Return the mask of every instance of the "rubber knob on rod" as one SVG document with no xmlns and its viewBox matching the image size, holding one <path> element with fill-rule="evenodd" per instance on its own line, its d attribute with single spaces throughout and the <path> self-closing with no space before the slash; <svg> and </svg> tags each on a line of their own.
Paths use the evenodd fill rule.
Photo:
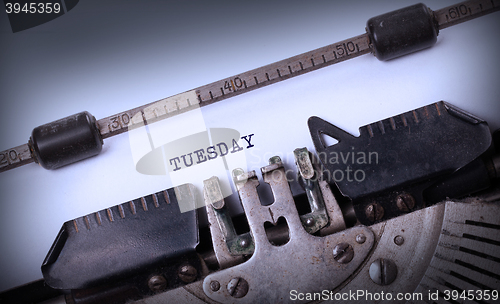
<svg viewBox="0 0 500 304">
<path fill-rule="evenodd" d="M 367 25 L 366 29 L 370 39 L 374 55 L 380 60 L 388 60 L 430 47 L 437 42 L 438 28 L 434 18 L 433 13 L 428 7 L 421 3 L 397 10 L 371 18 L 367 21 Z"/>
<path fill-rule="evenodd" d="M 103 141 L 96 123 L 95 117 L 86 111 L 37 127 L 33 130 L 29 142 L 30 149 L 36 162 L 46 169 L 55 169 L 99 154 L 102 149 Z"/>
</svg>

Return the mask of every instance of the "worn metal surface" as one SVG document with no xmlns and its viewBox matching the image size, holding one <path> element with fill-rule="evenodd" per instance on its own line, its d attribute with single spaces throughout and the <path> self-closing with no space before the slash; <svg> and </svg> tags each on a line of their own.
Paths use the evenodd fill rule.
<svg viewBox="0 0 500 304">
<path fill-rule="evenodd" d="M 243 262 L 243 255 L 232 255 L 227 245 L 226 240 L 229 238 L 236 238 L 236 232 L 225 207 L 224 200 L 220 191 L 220 185 L 217 177 L 213 177 L 204 181 L 204 195 L 209 226 L 213 247 L 218 264 L 221 269 L 227 268 Z M 218 208 L 214 208 L 214 204 L 222 207 Z M 218 192 L 221 195 L 213 195 Z"/>
<path fill-rule="evenodd" d="M 352 229 L 323 238 L 311 237 L 301 228 L 302 235 L 295 228 L 300 226 L 297 214 L 291 216 L 280 202 L 287 202 L 286 206 L 293 206 L 279 185 L 272 186 L 273 192 L 278 194 L 278 198 L 272 206 L 261 206 L 255 191 L 258 182 L 254 173 L 249 173 L 250 180 L 238 184 L 245 210 L 249 210 L 249 224 L 259 232 L 263 220 L 283 216 L 287 219 L 292 237 L 288 243 L 279 247 L 270 245 L 265 233 L 260 230 L 255 257 L 242 264 L 212 274 L 203 280 L 138 301 L 142 303 L 163 303 L 173 301 L 180 303 L 198 302 L 202 303 L 266 303 L 289 302 L 289 291 L 293 289 L 307 292 L 322 291 L 325 286 L 308 286 L 303 290 L 297 289 L 297 279 L 308 281 L 312 279 L 308 276 L 315 274 L 317 280 L 331 282 L 331 275 L 335 283 L 347 268 L 327 269 L 334 262 L 338 266 L 353 265 L 359 256 L 359 245 L 368 241 L 374 244 L 373 251 L 358 266 L 349 268 L 350 276 L 333 289 L 333 293 L 345 293 L 354 290 L 362 290 L 368 293 L 407 293 L 427 295 L 429 291 L 440 291 L 442 296 L 444 290 L 463 289 L 473 290 L 484 289 L 494 289 L 498 284 L 498 251 L 500 222 L 498 216 L 500 206 L 496 204 L 447 202 L 417 211 L 368 227 L 358 227 L 356 233 L 351 233 Z M 377 266 L 381 272 L 384 264 L 379 261 L 392 261 L 393 268 L 385 270 L 385 276 L 370 273 L 370 269 Z M 349 254 L 354 251 L 353 261 L 335 261 L 336 251 Z M 268 183 L 271 176 L 281 180 L 283 176 L 272 172 L 283 170 L 279 164 L 272 170 L 265 168 Z M 323 259 L 327 271 L 323 272 L 312 265 Z M 236 289 L 240 279 L 245 279 L 244 288 Z M 404 303 L 405 301 L 392 300 L 378 303 Z M 295 225 L 290 224 L 289 218 L 295 218 Z M 293 244 L 298 238 L 302 237 L 300 244 Z M 345 303 L 360 303 L 346 299 Z M 304 271 L 296 276 L 294 271 Z M 310 256 L 313 251 L 320 254 Z M 482 301 L 486 303 L 495 303 L 491 301 Z M 354 250 L 348 251 L 349 245 Z"/>
<path fill-rule="evenodd" d="M 373 222 L 380 221 L 383 217 L 385 212 L 384 209 L 379 203 L 373 202 L 366 206 L 364 212 L 365 210 L 366 219 L 371 223 L 375 223 Z"/>
<path fill-rule="evenodd" d="M 234 277 L 227 285 L 227 290 L 228 294 L 234 298 L 241 298 L 245 296 L 248 292 L 249 286 L 247 281 L 243 278 L 239 277 Z M 212 285 L 212 281 L 210 284 Z M 211 289 L 213 291 L 212 287 Z"/>
<path fill-rule="evenodd" d="M 365 260 L 361 267 L 352 273 L 352 277 L 333 290 L 336 293 L 347 293 L 354 290 L 362 290 L 366 293 L 410 293 L 420 293 L 424 295 L 439 290 L 441 297 L 434 303 L 450 303 L 442 300 L 443 291 L 458 288 L 465 290 L 498 289 L 499 258 L 497 245 L 500 241 L 498 231 L 500 224 L 498 216 L 500 207 L 498 204 L 446 202 L 389 220 L 370 227 L 376 237 L 376 245 L 368 260 Z M 379 285 L 371 280 L 369 270 L 371 265 L 381 259 L 391 259 L 398 269 L 394 281 L 387 285 Z M 204 288 L 208 280 L 197 282 L 170 293 L 172 297 L 163 297 L 167 300 L 179 299 L 179 303 L 184 303 L 183 299 L 195 296 L 196 299 L 203 299 L 203 303 L 215 303 L 212 299 L 206 297 L 200 289 L 202 283 Z M 362 302 L 379 303 L 428 303 L 420 301 L 393 300 L 389 301 L 352 300 L 346 299 L 344 303 L 358 303 Z M 218 298 L 217 303 L 238 303 L 243 301 L 229 296 L 225 298 Z M 266 284 L 267 274 L 257 278 L 255 284 Z M 493 300 L 483 300 L 478 303 L 495 303 Z M 254 276 L 258 274 L 249 269 L 248 275 Z M 404 238 L 404 242 L 395 241 L 400 238 Z M 287 297 L 289 292 L 285 290 L 283 294 Z M 290 302 L 288 297 L 281 302 Z M 253 287 L 249 282 L 249 293 Z M 291 262 L 288 268 L 294 267 Z M 152 301 L 146 303 L 162 303 Z M 478 267 L 473 270 L 469 267 Z M 322 280 L 328 280 L 327 276 Z"/>
<path fill-rule="evenodd" d="M 329 219 L 328 225 L 320 230 L 320 235 L 324 236 L 330 234 L 344 230 L 346 226 L 342 212 L 338 203 L 330 188 L 329 184 L 325 181 L 320 181 L 319 184 L 326 209 Z"/>
<path fill-rule="evenodd" d="M 151 291 L 155 292 L 159 292 L 164 290 L 167 288 L 168 284 L 167 280 L 161 275 L 153 275 L 148 281 L 148 286 Z"/>
<path fill-rule="evenodd" d="M 325 205 L 319 184 L 319 174 L 314 171 L 309 151 L 305 147 L 294 150 L 295 165 L 296 164 L 298 171 L 298 179 L 299 183 L 305 191 L 309 204 L 311 212 L 300 216 L 302 222 L 304 227 L 308 233 L 313 234 L 327 225 L 329 221 Z"/>
<path fill-rule="evenodd" d="M 270 185 L 274 196 L 274 203 L 268 206 L 263 206 L 260 202 L 256 189 L 259 183 L 254 173 L 248 174 L 249 179 L 242 182 L 235 181 L 255 242 L 255 252 L 249 260 L 242 264 L 208 275 L 203 282 L 203 289 L 207 296 L 218 302 L 227 303 L 275 303 L 288 302 L 290 289 L 294 289 L 300 292 L 311 292 L 334 288 L 339 285 L 351 275 L 361 264 L 367 256 L 374 243 L 374 235 L 367 227 L 357 227 L 324 237 L 315 237 L 306 232 L 302 225 L 291 194 L 282 164 L 276 163 L 262 169 L 264 181 Z M 288 225 L 290 239 L 286 244 L 279 246 L 272 245 L 268 239 L 264 227 L 264 222 L 276 223 L 280 217 L 284 218 Z M 336 261 L 333 254 L 333 249 L 337 243 L 349 243 L 354 252 L 352 260 L 343 264 Z M 248 282 L 248 293 L 240 298 L 235 298 L 228 293 L 227 285 L 235 278 L 242 278 Z M 212 281 L 218 281 L 222 287 L 217 291 L 213 291 L 210 286 Z M 360 244 L 355 241 L 358 234 L 363 234 L 367 237 L 364 243 Z"/>
<path fill-rule="evenodd" d="M 196 268 L 191 265 L 182 265 L 178 270 L 178 276 L 183 282 L 188 283 L 193 282 L 198 276 L 198 272 Z"/>
<path fill-rule="evenodd" d="M 240 235 L 237 234 L 230 215 L 225 205 L 221 199 L 222 195 L 218 178 L 217 177 L 213 177 L 204 181 L 204 190 L 206 202 L 207 205 L 212 206 L 212 210 L 215 216 L 218 227 L 221 232 L 229 252 L 231 255 L 238 256 L 252 254 L 254 249 L 254 243 L 250 233 L 244 233 Z M 218 193 L 217 195 L 213 196 L 213 193 Z M 210 227 L 214 229 L 217 227 Z M 213 201 L 214 198 L 217 201 Z M 209 193 L 212 192 L 212 195 Z"/>
<path fill-rule="evenodd" d="M 311 179 L 313 178 L 315 174 L 312 162 L 310 157 L 307 148 L 298 148 L 294 150 L 295 163 L 297 167 L 298 171 L 298 172 L 302 178 L 307 179 Z"/>
<path fill-rule="evenodd" d="M 386 302 L 362 299 L 357 301 L 347 299 L 341 303 L 405 303 L 405 301 L 399 301 L 395 299 L 397 293 L 413 292 L 426 271 L 437 244 L 445 208 L 444 203 L 433 206 L 404 215 L 369 227 L 376 236 L 376 245 L 372 253 L 359 270 L 353 273 L 352 279 L 346 282 L 340 287 L 334 290 L 335 293 L 348 293 L 352 291 L 362 290 L 366 293 L 390 293 L 394 294 L 394 299 Z M 370 266 L 379 259 L 391 259 L 397 267 L 397 275 L 394 281 L 388 285 L 381 285 L 374 283 L 370 277 Z M 404 237 L 404 243 L 400 245 L 395 244 L 394 240 L 396 236 Z"/>
<path fill-rule="evenodd" d="M 333 259 L 339 263 L 346 264 L 350 262 L 354 256 L 354 252 L 353 248 L 350 244 L 342 242 L 343 243 L 338 243 L 333 249 Z M 359 244 L 363 243 L 355 241 Z M 359 234 L 355 237 L 357 238 Z"/>
</svg>

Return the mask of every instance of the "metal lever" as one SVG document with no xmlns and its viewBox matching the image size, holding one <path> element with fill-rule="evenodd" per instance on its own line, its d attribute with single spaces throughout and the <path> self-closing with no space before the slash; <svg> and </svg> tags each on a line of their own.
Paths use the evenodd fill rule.
<svg viewBox="0 0 500 304">
<path fill-rule="evenodd" d="M 243 262 L 243 255 L 253 254 L 254 248 L 254 243 L 252 237 L 249 232 L 239 235 L 237 234 L 230 216 L 226 207 L 220 187 L 219 179 L 215 176 L 204 181 L 204 197 L 206 205 L 207 215 L 210 226 L 210 230 L 212 237 L 214 250 L 218 263 L 221 268 L 226 268 Z"/>
</svg>

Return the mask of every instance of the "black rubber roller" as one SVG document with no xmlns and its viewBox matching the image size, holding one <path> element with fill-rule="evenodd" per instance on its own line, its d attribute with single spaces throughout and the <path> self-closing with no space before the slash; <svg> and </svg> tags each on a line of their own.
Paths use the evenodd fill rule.
<svg viewBox="0 0 500 304">
<path fill-rule="evenodd" d="M 46 169 L 55 169 L 81 160 L 99 154 L 102 149 L 103 142 L 94 117 L 89 113 L 85 111 L 35 128 L 32 133 L 29 144 L 36 162 Z"/>
<path fill-rule="evenodd" d="M 380 60 L 388 60 L 430 47 L 437 42 L 438 28 L 433 16 L 432 11 L 426 6 L 420 3 L 388 13 L 374 17 L 368 20 L 366 29 L 371 41 L 374 55 Z"/>
</svg>

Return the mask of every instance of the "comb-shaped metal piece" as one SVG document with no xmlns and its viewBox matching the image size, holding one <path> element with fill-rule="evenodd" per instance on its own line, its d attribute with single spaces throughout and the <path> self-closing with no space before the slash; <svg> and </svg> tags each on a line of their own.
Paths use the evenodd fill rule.
<svg viewBox="0 0 500 304">
<path fill-rule="evenodd" d="M 324 168 L 323 176 L 327 181 L 335 183 L 343 194 L 353 200 L 357 218 L 364 224 L 369 224 L 400 215 L 405 212 L 422 208 L 425 204 L 421 192 L 433 183 L 461 168 L 475 159 L 487 150 L 491 143 L 491 135 L 486 122 L 445 102 L 441 101 L 402 114 L 360 127 L 360 136 L 356 137 L 333 125 L 317 117 L 311 117 L 308 122 L 313 143 Z M 327 147 L 322 140 L 323 134 L 335 138 L 339 143 Z M 398 201 L 410 207 L 397 206 Z M 405 204 L 404 199 L 411 200 Z"/>
</svg>

